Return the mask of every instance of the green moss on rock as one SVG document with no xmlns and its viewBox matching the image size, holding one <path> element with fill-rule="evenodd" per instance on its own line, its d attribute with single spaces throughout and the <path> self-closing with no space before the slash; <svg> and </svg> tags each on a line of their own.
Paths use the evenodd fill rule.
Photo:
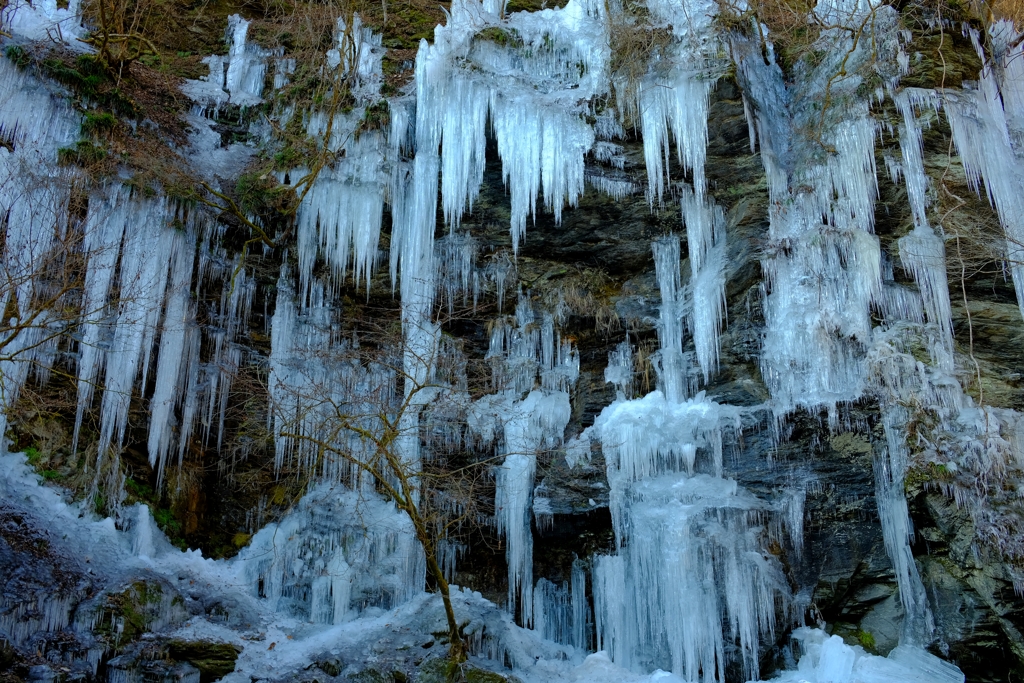
<svg viewBox="0 0 1024 683">
<path fill-rule="evenodd" d="M 235 670 L 236 661 L 241 651 L 240 647 L 230 643 L 207 641 L 197 641 L 171 640 L 167 645 L 167 651 L 170 658 L 180 661 L 187 661 L 200 671 L 200 683 L 208 683 L 220 679 Z"/>
</svg>

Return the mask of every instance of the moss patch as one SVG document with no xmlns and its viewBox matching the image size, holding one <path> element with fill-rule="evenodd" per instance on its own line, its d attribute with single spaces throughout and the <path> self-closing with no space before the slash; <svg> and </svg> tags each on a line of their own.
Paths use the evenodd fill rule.
<svg viewBox="0 0 1024 683">
<path fill-rule="evenodd" d="M 208 641 L 196 641 L 172 640 L 167 645 L 168 655 L 173 659 L 180 661 L 187 661 L 200 670 L 200 683 L 210 683 L 221 678 L 234 671 L 237 658 L 241 651 L 239 647 L 233 644 Z"/>
</svg>

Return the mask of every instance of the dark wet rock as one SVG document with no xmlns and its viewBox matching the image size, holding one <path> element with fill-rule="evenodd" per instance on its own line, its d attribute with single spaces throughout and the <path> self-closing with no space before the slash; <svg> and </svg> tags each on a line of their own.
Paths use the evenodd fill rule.
<svg viewBox="0 0 1024 683">
<path fill-rule="evenodd" d="M 107 662 L 107 675 L 110 680 L 116 680 L 134 683 L 196 683 L 201 679 L 199 669 L 187 662 L 148 658 L 144 653 L 138 654 L 134 653 L 121 655 Z"/>
<path fill-rule="evenodd" d="M 415 673 L 415 682 L 420 683 L 449 683 L 453 681 L 461 683 L 521 683 L 517 677 L 507 674 L 502 674 L 483 668 L 479 665 L 472 662 L 465 662 L 461 664 L 455 664 L 444 658 L 438 657 L 427 660 Z"/>
<path fill-rule="evenodd" d="M 326 654 L 319 657 L 315 660 L 315 667 L 319 669 L 329 676 L 334 677 L 339 675 L 344 668 L 344 663 L 342 659 L 336 655 Z"/>
<path fill-rule="evenodd" d="M 217 680 L 234 671 L 237 658 L 242 649 L 235 644 L 202 640 L 198 641 L 176 640 L 168 641 L 166 648 L 168 655 L 171 659 L 188 662 L 200 672 L 200 683 Z"/>
</svg>

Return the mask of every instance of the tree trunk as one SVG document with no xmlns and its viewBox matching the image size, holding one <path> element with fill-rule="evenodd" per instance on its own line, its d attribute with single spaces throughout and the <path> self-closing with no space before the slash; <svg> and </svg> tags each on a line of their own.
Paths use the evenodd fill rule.
<svg viewBox="0 0 1024 683">
<path fill-rule="evenodd" d="M 433 545 L 427 546 L 424 542 L 424 547 L 428 569 L 436 583 L 444 605 L 449 631 L 449 658 L 456 663 L 461 663 L 466 660 L 467 656 L 466 650 L 454 612 L 450 595 L 450 588 L 432 550 L 426 550 Z M 421 539 L 422 544 L 425 539 Z"/>
</svg>

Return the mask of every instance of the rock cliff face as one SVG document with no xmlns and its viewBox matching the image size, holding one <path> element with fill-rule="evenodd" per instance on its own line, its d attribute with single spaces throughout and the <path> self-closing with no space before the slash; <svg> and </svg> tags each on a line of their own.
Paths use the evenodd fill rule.
<svg viewBox="0 0 1024 683">
<path fill-rule="evenodd" d="M 176 75 L 136 61 L 122 83 L 102 50 L 91 56 L 31 42 L 62 24 L 68 40 L 108 30 L 78 7 L 10 6 L 0 100 L 5 324 L 0 349 L 0 404 L 9 445 L 0 470 L 0 680 L 212 681 L 217 680 L 442 680 L 450 674 L 439 654 L 454 636 L 436 599 L 430 559 L 453 585 L 460 632 L 473 655 L 465 680 L 503 680 L 502 667 L 531 680 L 622 680 L 663 667 L 686 680 L 741 681 L 799 669 L 808 680 L 857 681 L 873 665 L 890 680 L 959 680 L 935 659 L 906 659 L 923 649 L 956 664 L 970 682 L 1024 679 L 1024 529 L 1019 492 L 1024 467 L 1020 242 L 1024 108 L 1020 39 L 1010 24 L 937 16 L 933 7 L 844 4 L 806 8 L 808 36 L 762 8 L 647 2 L 642 9 L 575 1 L 548 9 L 456 1 L 431 42 L 411 51 L 435 19 L 411 4 L 394 20 L 308 14 L 314 41 L 270 8 L 194 20 L 197 50 L 227 23 L 227 54 L 207 58 L 210 74 L 166 35 L 150 47 Z M 819 627 L 845 641 L 846 671 L 823 653 L 824 634 L 798 627 Z"/>
</svg>

